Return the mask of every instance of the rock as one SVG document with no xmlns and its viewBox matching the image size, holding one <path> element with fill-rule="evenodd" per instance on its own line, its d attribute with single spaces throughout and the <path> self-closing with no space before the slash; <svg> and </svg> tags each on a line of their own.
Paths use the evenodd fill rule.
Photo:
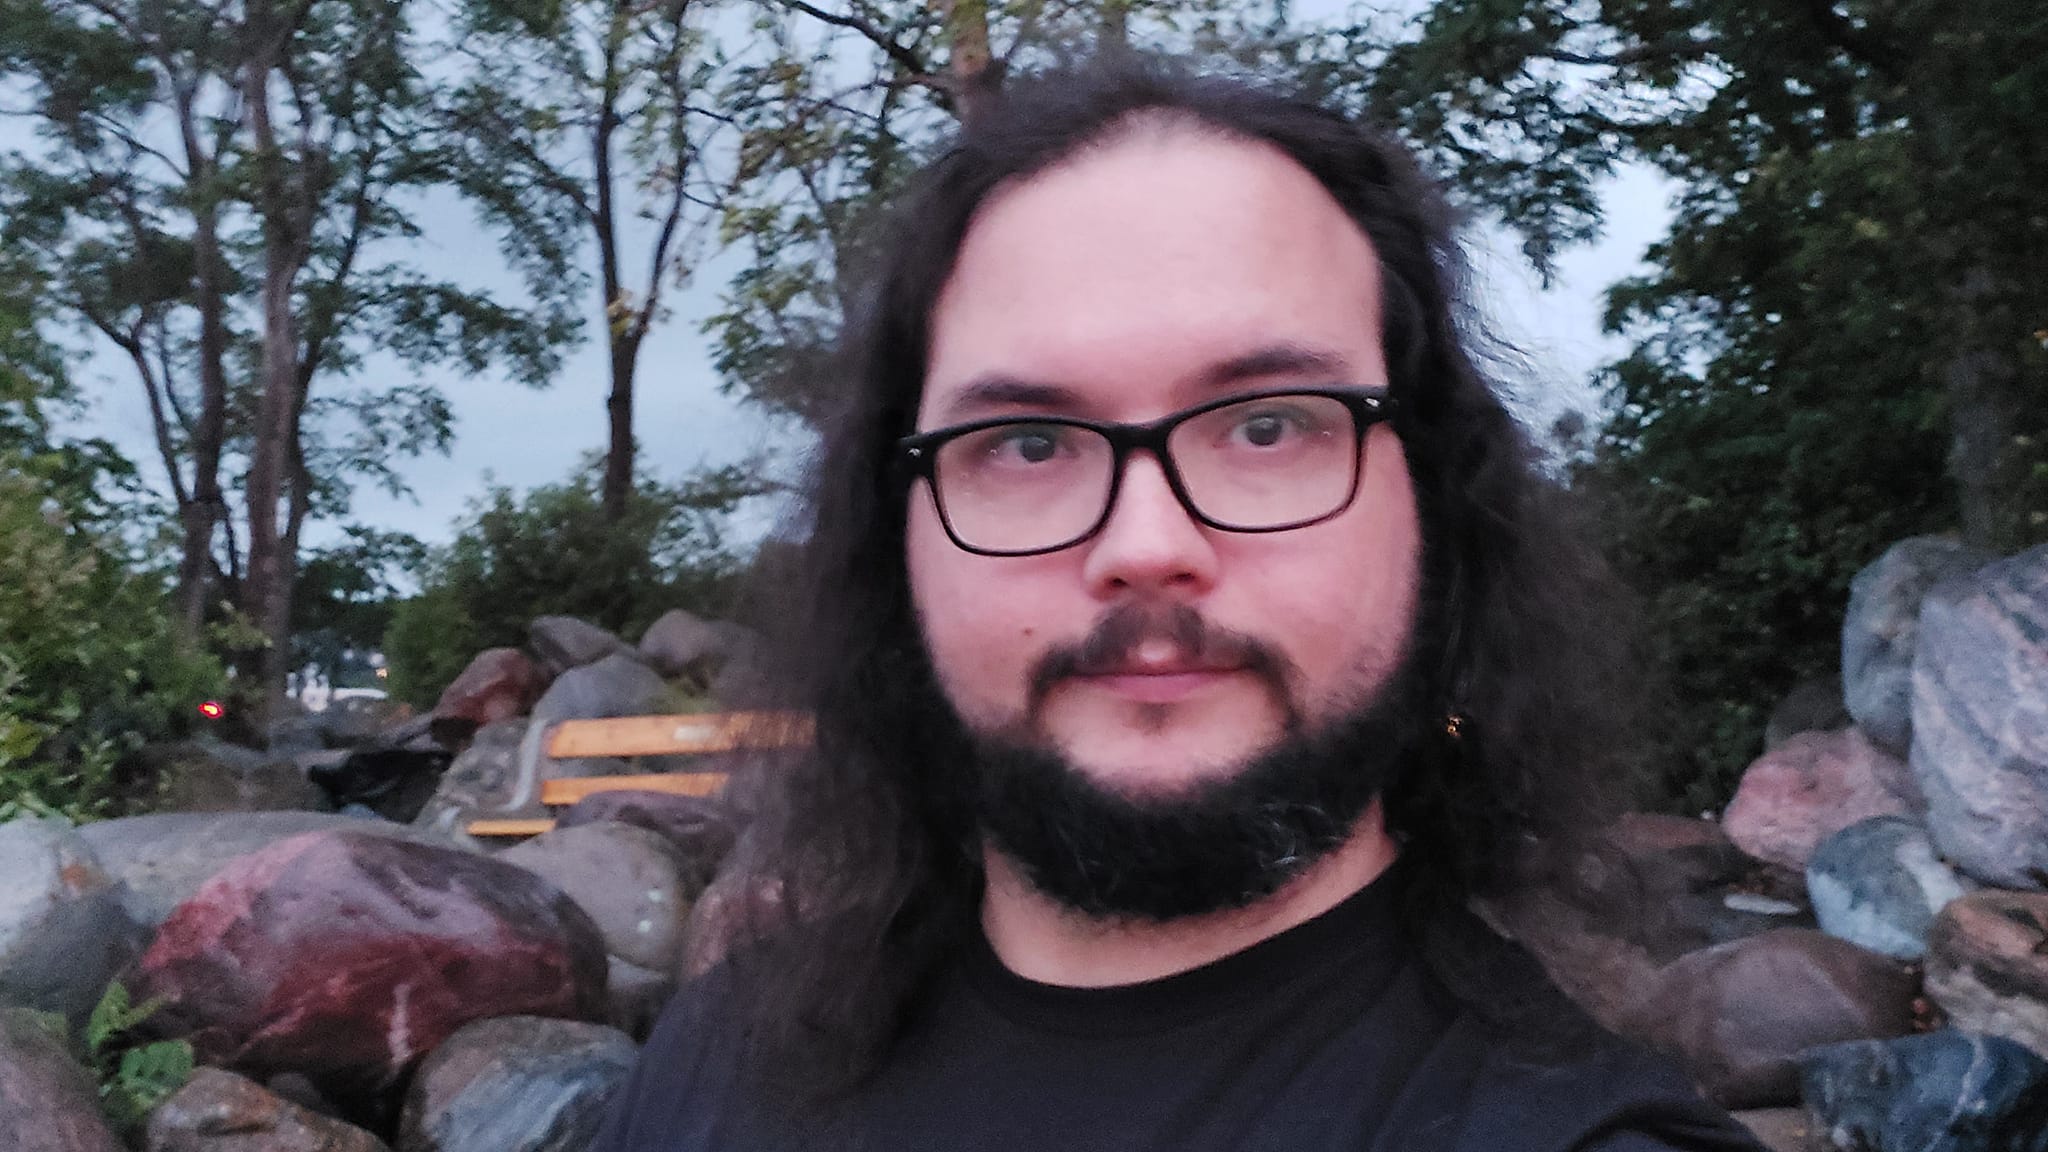
<svg viewBox="0 0 2048 1152">
<path fill-rule="evenodd" d="M 126 1152 L 102 1118 L 97 1092 L 89 1076 L 72 1058 L 62 1040 L 30 1012 L 0 1005 L 0 1133 L 7 1134 L 7 1152 Z"/>
<path fill-rule="evenodd" d="M 397 1147 L 402 1152 L 584 1152 L 594 1139 L 610 1103 L 623 1084 L 637 1055 L 632 1041 L 618 1030 L 600 1025 L 530 1017 L 507 1017 L 476 1022 L 453 1035 L 424 1062 L 406 1094 Z"/>
<path fill-rule="evenodd" d="M 257 813 L 161 813 L 94 822 L 77 831 L 110 876 L 120 882 L 123 903 L 133 921 L 151 930 L 163 922 L 176 906 L 195 895 L 204 883 L 231 861 L 289 837 L 316 831 L 345 829 L 434 844 L 435 839 L 401 825 L 360 820 L 346 815 L 305 812 L 261 812 Z"/>
<path fill-rule="evenodd" d="M 325 1084 L 354 1087 L 387 1085 L 412 1061 L 471 1020 L 515 1013 L 599 1019 L 605 1010 L 605 960 L 598 929 L 568 896 L 531 873 L 493 859 L 352 830 L 335 830 L 295 836 L 233 861 L 172 913 L 139 963 L 136 995 L 166 1000 L 152 1028 L 190 1039 L 202 1061 L 258 1072 L 300 1071 Z"/>
<path fill-rule="evenodd" d="M 1803 1095 L 1816 1127 L 1827 1134 L 1832 1147 L 1860 1152 L 2048 1152 L 2048 1062 L 2003 1038 L 1946 1031 L 1892 1040 L 1846 1043 L 1819 1048 L 1801 1057 Z"/>
<path fill-rule="evenodd" d="M 2048 894 L 1986 890 L 1969 894 L 1948 905 L 1937 918 L 1929 936 L 1925 981 L 1928 996 L 1941 1007 L 1956 1028 L 2006 1037 L 2048 1058 Z"/>
<path fill-rule="evenodd" d="M 215 1067 L 197 1068 L 188 1083 L 151 1112 L 146 1129 L 146 1152 L 388 1152 L 387 1146 L 368 1132 L 302 1107 L 241 1076 Z"/>
<path fill-rule="evenodd" d="M 593 793 L 565 811 L 558 819 L 557 830 L 593 823 L 610 822 L 630 825 L 656 833 L 668 844 L 681 870 L 686 898 L 693 901 L 704 891 L 732 851 L 738 835 L 738 822 L 731 810 L 717 798 L 680 796 L 663 793 L 624 790 Z"/>
<path fill-rule="evenodd" d="M 332 811 L 333 803 L 293 759 L 204 738 L 177 744 L 151 746 L 138 753 L 136 760 L 143 778 L 154 782 L 153 794 L 145 797 L 145 807 L 155 811 L 222 812 L 280 811 Z"/>
<path fill-rule="evenodd" d="M 613 956 L 609 959 L 607 1021 L 637 1041 L 643 1041 L 678 987 L 678 981 L 672 970 L 659 972 L 642 968 Z"/>
<path fill-rule="evenodd" d="M 415 819 L 437 791 L 441 776 L 454 757 L 441 748 L 419 749 L 370 746 L 356 749 L 335 764 L 318 766 L 309 774 L 337 806 L 361 804 L 386 819 L 404 823 Z"/>
<path fill-rule="evenodd" d="M 540 671 L 522 651 L 512 648 L 492 648 L 478 654 L 462 672 L 444 688 L 432 713 L 433 735 L 444 744 L 453 745 L 469 738 L 479 728 L 525 714 L 537 700 L 545 686 Z"/>
<path fill-rule="evenodd" d="M 1798 1100 L 1797 1054 L 1821 1043 L 1905 1035 L 1913 1026 L 1914 975 L 1907 966 L 1811 929 L 1783 929 L 1688 955 L 1663 969 L 1620 1030 L 1680 1059 L 1708 1094 L 1728 1108 L 1756 1108 L 1790 1104 Z"/>
<path fill-rule="evenodd" d="M 110 981 L 142 948 L 142 932 L 126 911 L 118 883 L 104 871 L 86 842 L 62 820 L 19 819 L 0 825 L 0 1000 L 65 1016 L 75 1027 L 83 1023 Z"/>
<path fill-rule="evenodd" d="M 267 749 L 272 758 L 293 759 L 327 750 L 322 724 L 319 718 L 293 708 L 289 714 L 269 722 L 265 731 Z"/>
<path fill-rule="evenodd" d="M 1916 537 L 1900 541 L 1853 577 L 1842 633 L 1842 675 L 1846 710 L 1872 739 L 1895 753 L 1905 754 L 1911 739 L 1911 671 L 1915 656 L 1917 628 L 1923 597 L 1941 581 L 1972 572 L 1996 558 L 1991 554 L 1945 537 Z"/>
<path fill-rule="evenodd" d="M 568 894 L 598 925 L 608 953 L 641 967 L 663 972 L 673 971 L 681 957 L 683 921 L 689 911 L 688 896 L 675 858 L 662 838 L 655 833 L 621 824 L 595 823 L 552 830 L 505 850 L 495 858 L 528 869 Z"/>
<path fill-rule="evenodd" d="M 1660 964 L 1705 947 L 1784 927 L 1811 925 L 1802 903 L 1762 905 L 1728 898 L 1763 892 L 1795 896 L 1799 893 L 1737 847 L 1717 824 L 1706 820 L 1647 813 L 1626 813 L 1610 826 L 1566 869 L 1564 897 L 1591 914 L 1588 931 L 1638 943 Z"/>
<path fill-rule="evenodd" d="M 652 714 L 667 697 L 667 686 L 657 673 L 638 661 L 617 653 L 573 669 L 556 678 L 531 712 L 535 721 L 545 724 L 571 719 L 589 719 Z"/>
<path fill-rule="evenodd" d="M 1911 815 L 1919 805 L 1905 764 L 1869 740 L 1858 728 L 1838 732 L 1798 734 L 1754 762 L 1745 772 L 1735 796 L 1724 813 L 1722 825 L 1735 844 L 1754 857 L 1801 871 L 1820 841 L 1852 824 L 1880 815 Z"/>
<path fill-rule="evenodd" d="M 569 616 L 543 616 L 533 620 L 528 627 L 529 644 L 545 674 L 552 679 L 570 670 L 592 664 L 612 655 L 636 656 L 637 651 L 614 634 L 594 624 Z"/>
<path fill-rule="evenodd" d="M 693 905 L 684 927 L 684 952 L 681 975 L 687 980 L 702 975 L 718 965 L 737 944 L 755 936 L 782 914 L 781 882 L 774 877 L 736 863 L 740 850 Z"/>
<path fill-rule="evenodd" d="M 1655 982 L 1661 966 L 1641 944 L 1592 929 L 1589 914 L 1552 892 L 1541 891 L 1519 897 L 1512 906 L 1486 905 L 1481 911 L 1498 932 L 1524 946 L 1534 955 L 1559 989 L 1604 1028 L 1620 1033 L 1630 1025 L 1637 1001 Z M 700 941 L 696 921 L 718 914 L 735 919 L 735 914 L 714 901 L 731 882 L 722 876 L 698 903 L 689 928 L 687 974 L 694 976 L 709 969 L 723 951 L 705 960 L 697 959 L 700 949 L 729 949 L 733 931 L 723 923 L 709 922 Z"/>
<path fill-rule="evenodd" d="M 1774 749 L 1796 735 L 1807 732 L 1832 732 L 1848 727 L 1854 722 L 1843 701 L 1843 686 L 1839 676 L 1830 675 L 1802 680 L 1793 686 L 1769 715 L 1765 731 L 1765 750 Z"/>
<path fill-rule="evenodd" d="M 516 810 L 509 806 L 520 779 L 520 755 L 530 723 L 522 718 L 485 725 L 440 777 L 434 794 L 412 822 L 414 827 L 465 847 L 478 846 L 463 830 L 469 820 L 482 817 L 544 816 L 547 810 L 539 804 L 537 789 L 532 791 L 524 805 Z"/>
<path fill-rule="evenodd" d="M 1966 891 L 1966 883 L 1936 857 L 1927 834 L 1917 823 L 1900 817 L 1883 815 L 1849 826 L 1821 843 L 1808 863 L 1807 878 L 1812 904 L 1822 931 L 1839 938 L 1901 960 L 1919 960 L 1926 950 L 1928 932 L 1941 909 Z"/>
<path fill-rule="evenodd" d="M 707 682 L 712 673 L 729 656 L 729 645 L 736 635 L 718 622 L 706 621 L 679 608 L 665 613 L 650 626 L 642 636 L 639 646 L 641 657 L 664 677 L 684 677 Z"/>
<path fill-rule="evenodd" d="M 1732 1116 L 1753 1134 L 1768 1152 L 1822 1152 L 1821 1138 L 1809 1116 L 1802 1109 L 1787 1107 L 1736 1112 Z"/>
<path fill-rule="evenodd" d="M 1975 879 L 2003 888 L 2048 888 L 2048 544 L 1937 587 L 1923 601 L 1912 681 L 1913 718 L 1912 768 L 1928 800 L 1927 825 L 1942 856 Z"/>
</svg>

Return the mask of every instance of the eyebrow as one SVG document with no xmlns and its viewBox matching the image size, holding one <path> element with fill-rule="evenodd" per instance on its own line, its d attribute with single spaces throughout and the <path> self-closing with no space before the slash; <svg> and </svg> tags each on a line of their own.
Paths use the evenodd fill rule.
<svg viewBox="0 0 2048 1152">
<path fill-rule="evenodd" d="M 1343 380 L 1353 370 L 1349 361 L 1340 354 L 1295 343 L 1286 342 L 1267 345 L 1209 367 L 1197 377 L 1202 390 L 1212 391 L 1249 380 L 1280 375 L 1305 376 L 1314 375 Z M 1000 372 L 989 372 L 974 377 L 945 402 L 942 411 L 950 423 L 983 410 L 1002 407 L 1032 408 L 1050 411 L 1071 411 L 1086 404 L 1086 398 L 1076 389 L 1054 383 L 1035 381 Z"/>
</svg>

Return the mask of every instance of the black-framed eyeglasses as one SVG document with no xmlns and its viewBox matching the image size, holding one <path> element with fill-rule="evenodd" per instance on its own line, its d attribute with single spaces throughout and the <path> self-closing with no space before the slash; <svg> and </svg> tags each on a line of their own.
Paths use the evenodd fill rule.
<svg viewBox="0 0 2048 1152">
<path fill-rule="evenodd" d="M 1319 523 L 1343 512 L 1357 495 L 1366 429 L 1390 417 L 1394 401 L 1381 389 L 1321 386 L 1236 394 L 1185 409 L 1144 424 L 1107 423 L 1060 416 L 1003 417 L 973 421 L 905 437 L 898 442 L 898 459 L 908 479 L 926 478 L 945 531 L 959 548 L 983 556 L 1029 556 L 1075 546 L 1100 531 L 1111 515 L 1129 455 L 1140 448 L 1157 458 L 1175 497 L 1194 519 L 1217 530 L 1247 533 L 1280 532 Z"/>
</svg>

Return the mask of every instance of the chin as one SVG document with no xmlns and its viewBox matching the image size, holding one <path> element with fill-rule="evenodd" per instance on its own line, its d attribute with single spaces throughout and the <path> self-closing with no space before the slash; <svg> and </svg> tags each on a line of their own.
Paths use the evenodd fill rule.
<svg viewBox="0 0 2048 1152">
<path fill-rule="evenodd" d="M 1240 754 L 1218 759 L 1215 743 L 1173 741 L 1139 738 L 1131 748 L 1100 752 L 1092 756 L 1076 755 L 1069 746 L 1062 746 L 1061 754 L 1082 775 L 1105 790 L 1134 801 L 1178 798 L 1202 787 L 1235 778 L 1262 748 L 1247 745 Z"/>
</svg>

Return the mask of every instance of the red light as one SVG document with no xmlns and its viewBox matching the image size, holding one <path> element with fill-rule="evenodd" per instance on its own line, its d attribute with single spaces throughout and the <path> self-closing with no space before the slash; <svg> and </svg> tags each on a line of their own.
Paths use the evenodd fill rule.
<svg viewBox="0 0 2048 1152">
<path fill-rule="evenodd" d="M 198 705 L 197 711 L 203 716 L 209 719 L 220 719 L 224 714 L 224 707 L 216 701 L 207 701 Z"/>
</svg>

